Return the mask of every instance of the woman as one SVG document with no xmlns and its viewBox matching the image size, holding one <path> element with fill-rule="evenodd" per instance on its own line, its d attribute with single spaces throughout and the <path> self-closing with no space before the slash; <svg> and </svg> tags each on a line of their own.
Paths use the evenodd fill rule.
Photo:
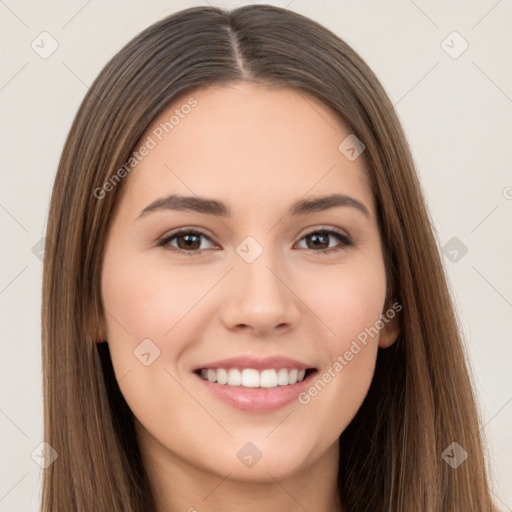
<svg viewBox="0 0 512 512">
<path fill-rule="evenodd" d="M 300 510 L 317 511 L 495 511 L 488 486 L 477 412 L 456 319 L 432 227 L 406 140 L 394 109 L 373 72 L 348 45 L 320 25 L 296 13 L 269 6 L 246 6 L 229 12 L 207 6 L 177 12 L 147 29 L 122 49 L 104 68 L 84 99 L 68 136 L 55 181 L 48 224 L 43 287 L 43 358 L 46 442 L 59 454 L 45 472 L 42 511 Z"/>
</svg>

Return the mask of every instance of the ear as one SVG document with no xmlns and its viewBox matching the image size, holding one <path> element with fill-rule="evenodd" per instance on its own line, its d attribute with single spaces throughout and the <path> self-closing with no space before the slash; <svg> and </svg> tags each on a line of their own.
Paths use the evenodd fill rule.
<svg viewBox="0 0 512 512">
<path fill-rule="evenodd" d="M 386 348 L 390 347 L 394 343 L 395 343 L 398 338 L 400 333 L 400 329 L 398 325 L 398 322 L 394 319 L 387 324 L 381 331 L 378 344 L 380 348 Z"/>
<path fill-rule="evenodd" d="M 384 327 L 381 329 L 378 344 L 380 348 L 388 348 L 396 342 L 401 332 L 400 310 L 395 310 L 393 306 L 392 306 L 382 311 Z"/>
</svg>

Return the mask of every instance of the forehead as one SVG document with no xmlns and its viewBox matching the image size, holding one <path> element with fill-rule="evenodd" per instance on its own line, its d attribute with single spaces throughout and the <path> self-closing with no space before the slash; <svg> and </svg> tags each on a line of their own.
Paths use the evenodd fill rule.
<svg viewBox="0 0 512 512">
<path fill-rule="evenodd" d="M 351 133 L 331 110 L 316 98 L 291 88 L 273 88 L 245 83 L 234 83 L 209 87 L 184 94 L 174 101 L 155 119 L 141 138 L 137 147 L 147 146 L 151 148 L 132 170 L 126 183 L 125 200 L 131 208 L 140 210 L 150 201 L 170 193 L 216 197 L 221 197 L 236 209 L 252 205 L 260 207 L 275 205 L 276 201 L 281 202 L 283 207 L 301 197 L 337 192 L 350 194 L 365 202 L 371 211 L 373 203 L 362 158 L 350 161 L 338 147 Z"/>
</svg>

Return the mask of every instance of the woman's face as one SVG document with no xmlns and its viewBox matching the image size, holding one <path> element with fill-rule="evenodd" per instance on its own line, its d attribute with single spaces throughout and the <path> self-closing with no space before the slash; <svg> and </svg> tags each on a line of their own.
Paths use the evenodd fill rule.
<svg viewBox="0 0 512 512">
<path fill-rule="evenodd" d="M 118 384 L 135 417 L 142 451 L 160 467 L 186 467 L 243 480 L 279 479 L 316 464 L 319 468 L 337 467 L 338 437 L 356 414 L 371 384 L 378 346 L 389 346 L 398 334 L 391 321 L 377 334 L 386 294 L 386 276 L 374 202 L 354 140 L 329 109 L 315 99 L 287 88 L 269 89 L 244 83 L 210 87 L 181 97 L 159 116 L 141 139 L 135 167 L 129 173 L 110 228 L 102 273 L 104 327 Z M 338 194 L 337 199 L 318 201 Z"/>
</svg>

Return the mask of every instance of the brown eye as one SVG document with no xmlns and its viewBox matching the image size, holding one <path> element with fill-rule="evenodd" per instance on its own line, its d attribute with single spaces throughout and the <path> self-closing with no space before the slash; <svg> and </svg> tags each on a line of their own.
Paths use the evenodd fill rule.
<svg viewBox="0 0 512 512">
<path fill-rule="evenodd" d="M 158 242 L 158 245 L 161 246 L 186 253 L 195 253 L 205 249 L 201 242 L 202 238 L 210 240 L 206 235 L 198 231 L 182 230 L 167 236 Z M 175 240 L 177 245 L 172 244 Z"/>
<path fill-rule="evenodd" d="M 304 236 L 301 240 L 306 240 L 306 248 L 315 251 L 313 252 L 327 253 L 334 252 L 353 245 L 353 243 L 349 237 L 335 229 L 329 228 L 331 229 L 324 229 L 313 231 Z M 329 246 L 332 239 L 338 240 L 340 246 L 336 247 Z"/>
</svg>

